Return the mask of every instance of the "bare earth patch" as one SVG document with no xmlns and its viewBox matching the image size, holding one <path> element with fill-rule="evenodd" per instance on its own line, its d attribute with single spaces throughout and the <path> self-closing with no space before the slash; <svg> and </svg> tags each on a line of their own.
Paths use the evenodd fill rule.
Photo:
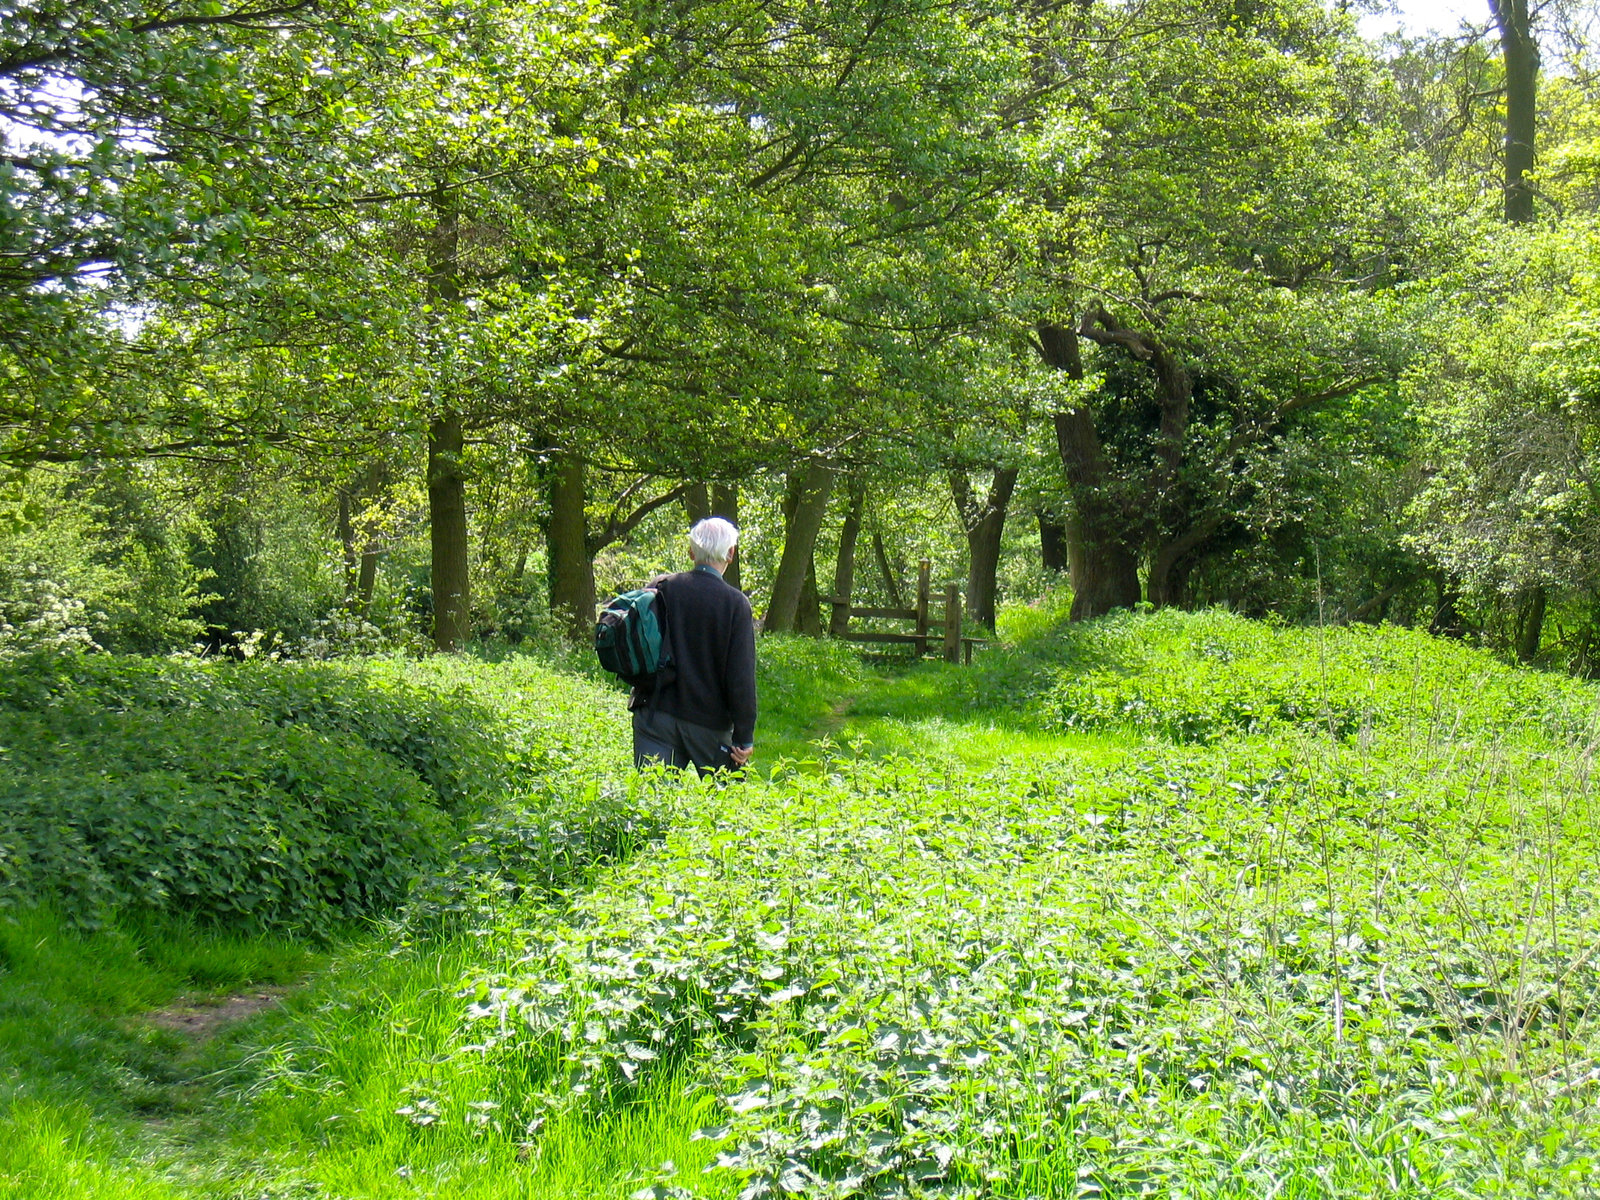
<svg viewBox="0 0 1600 1200">
<path fill-rule="evenodd" d="M 205 1041 L 228 1025 L 275 1006 L 291 989 L 284 987 L 264 987 L 210 1001 L 192 1004 L 177 1004 L 145 1014 L 146 1019 L 161 1028 L 183 1033 L 195 1042 Z"/>
</svg>

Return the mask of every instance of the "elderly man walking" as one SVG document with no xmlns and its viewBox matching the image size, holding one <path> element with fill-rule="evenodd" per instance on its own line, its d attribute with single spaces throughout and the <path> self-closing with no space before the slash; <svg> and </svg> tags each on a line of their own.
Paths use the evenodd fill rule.
<svg viewBox="0 0 1600 1200">
<path fill-rule="evenodd" d="M 748 598 L 722 578 L 737 552 L 738 529 L 720 516 L 697 521 L 688 534 L 693 569 L 654 580 L 663 621 L 663 650 L 670 656 L 671 670 L 662 674 L 651 692 L 636 689 L 632 700 L 635 764 L 641 767 L 656 761 L 678 767 L 694 766 L 703 776 L 720 767 L 743 768 L 752 755 L 757 714 L 754 623 Z"/>
</svg>

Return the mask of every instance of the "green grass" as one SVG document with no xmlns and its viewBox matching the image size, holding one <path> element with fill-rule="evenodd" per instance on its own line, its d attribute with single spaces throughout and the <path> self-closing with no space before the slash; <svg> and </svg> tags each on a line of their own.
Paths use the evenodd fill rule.
<svg viewBox="0 0 1600 1200">
<path fill-rule="evenodd" d="M 117 1024 L 181 999 L 202 1003 L 241 988 L 296 983 L 320 963 L 322 955 L 305 945 L 280 938 L 252 937 L 205 930 L 178 919 L 147 919 L 90 933 L 75 929 L 49 910 L 35 909 L 0 913 L 0 983 L 4 999 L 0 1012 L 0 1058 L 9 1087 L 66 1093 L 118 1091 L 136 1109 L 146 1096 L 160 1096 L 171 1054 L 181 1040 L 154 1030 Z"/>
<path fill-rule="evenodd" d="M 529 1131 L 529 1118 L 511 1121 L 496 1102 L 506 1083 L 481 1049 L 462 1047 L 463 988 L 488 964 L 514 965 L 517 947 L 486 930 L 412 944 L 369 943 L 352 951 L 288 1004 L 217 1047 L 207 1068 L 219 1085 L 219 1105 L 205 1123 L 209 1140 L 230 1160 L 228 1178 L 255 1178 L 264 1189 L 303 1180 L 335 1195 L 398 1196 L 444 1193 L 490 1197 L 627 1195 L 638 1188 L 638 1173 L 669 1159 L 697 1169 L 709 1159 L 707 1147 L 688 1140 L 707 1101 L 688 1097 L 676 1079 L 662 1078 L 633 1102 L 584 1120 L 558 1114 Z"/>
<path fill-rule="evenodd" d="M 1157 614 L 1065 628 L 1047 607 L 1007 614 L 999 647 L 968 669 L 929 663 L 898 673 L 862 666 L 842 648 L 795 639 L 763 641 L 758 773 L 732 785 L 632 774 L 620 693 L 522 660 L 369 664 L 382 694 L 460 695 L 455 712 L 481 712 L 506 776 L 457 826 L 458 848 L 396 918 L 299 960 L 292 945 L 156 924 L 77 933 L 34 913 L 0 933 L 0 1195 L 613 1197 L 758 1194 L 1043 1196 L 1592 1196 L 1600 1187 L 1600 818 L 1591 778 L 1596 688 L 1523 671 L 1399 630 L 1279 630 L 1220 614 Z M 140 1018 L 178 996 L 310 972 L 285 1003 L 196 1047 Z"/>
<path fill-rule="evenodd" d="M 158 1125 L 197 1117 L 208 1101 L 207 1090 L 196 1083 L 197 1062 L 187 1039 L 146 1019 L 150 1013 L 175 1005 L 205 1004 L 240 989 L 297 984 L 324 962 L 318 951 L 284 939 L 203 930 L 179 919 L 146 919 L 84 932 L 45 909 L 0 913 L 0 1196 L 163 1197 L 177 1195 L 158 1166 L 175 1152 L 154 1130 Z"/>
</svg>

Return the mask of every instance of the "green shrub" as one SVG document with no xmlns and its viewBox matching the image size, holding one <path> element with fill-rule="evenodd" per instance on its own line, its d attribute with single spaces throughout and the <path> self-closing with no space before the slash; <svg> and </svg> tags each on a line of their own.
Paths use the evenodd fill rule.
<svg viewBox="0 0 1600 1200">
<path fill-rule="evenodd" d="M 261 630 L 273 638 L 305 638 L 313 633 L 317 620 L 336 608 L 342 596 L 336 569 L 336 543 L 316 502 L 285 482 L 247 476 L 232 483 L 239 493 L 205 511 L 206 535 L 195 539 L 192 560 L 208 574 L 211 594 L 198 611 L 211 634 L 220 640 Z"/>
<path fill-rule="evenodd" d="M 521 881 L 562 877 L 571 862 L 622 853 L 656 826 L 624 798 L 591 821 L 568 798 L 593 792 L 595 771 L 626 765 L 627 719 L 619 698 L 599 684 L 563 676 L 522 658 L 491 665 L 454 657 L 417 662 L 392 659 L 306 664 L 148 659 L 40 652 L 16 658 L 0 682 L 0 894 L 9 904 L 50 901 L 81 923 L 124 909 L 172 909 L 244 927 L 325 929 L 342 918 L 384 910 L 402 897 L 410 880 L 443 863 L 456 839 L 439 807 L 479 825 L 477 859 L 487 838 L 503 840 L 508 850 L 486 866 Z"/>
<path fill-rule="evenodd" d="M 463 656 L 435 656 L 422 661 L 374 660 L 363 668 L 377 682 L 393 681 L 417 692 L 467 701 L 479 712 L 491 713 L 501 764 L 512 786 L 519 788 L 574 768 L 587 773 L 597 764 L 624 765 L 631 760 L 631 728 L 623 697 L 611 676 L 602 676 L 591 650 L 582 658 L 583 666 L 594 670 L 594 676 L 572 674 L 563 659 L 558 671 L 540 659 L 517 654 L 490 663 Z"/>
<path fill-rule="evenodd" d="M 299 664 L 247 663 L 220 672 L 233 696 L 271 722 L 347 734 L 404 765 L 421 777 L 447 806 L 454 808 L 510 783 L 502 717 L 477 701 L 465 685 L 445 691 L 425 688 L 397 674 L 380 674 L 359 663 Z"/>
<path fill-rule="evenodd" d="M 200 572 L 185 558 L 184 543 L 190 520 L 172 515 L 166 485 L 131 468 L 103 472 L 43 467 L 0 482 L 0 659 L 44 647 L 97 647 L 123 651 L 161 651 L 190 644 L 201 628 L 191 612 L 199 599 Z"/>
<path fill-rule="evenodd" d="M 123 910 L 167 910 L 253 929 L 283 928 L 323 933 L 342 921 L 381 911 L 399 901 L 415 872 L 439 857 L 443 822 L 425 787 L 409 772 L 352 739 L 301 728 L 275 728 L 246 713 L 129 710 L 94 712 L 0 712 L 0 741 L 7 769 L 0 783 L 0 897 L 13 904 L 51 903 L 79 922 L 94 923 Z"/>
</svg>

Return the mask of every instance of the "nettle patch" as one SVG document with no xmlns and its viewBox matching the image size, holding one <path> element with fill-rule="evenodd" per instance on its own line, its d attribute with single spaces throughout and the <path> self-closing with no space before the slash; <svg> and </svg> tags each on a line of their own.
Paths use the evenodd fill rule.
<svg viewBox="0 0 1600 1200">
<path fill-rule="evenodd" d="M 107 713 L 152 712 L 203 714 L 243 713 L 274 726 L 308 728 L 357 741 L 418 775 L 447 807 L 455 807 L 510 784 L 502 716 L 478 701 L 461 679 L 444 688 L 422 686 L 416 669 L 397 662 L 309 663 L 205 661 L 190 659 L 143 659 L 127 656 L 55 654 L 29 657 L 0 687 L 0 708 L 40 713 L 70 736 L 91 731 Z"/>
<path fill-rule="evenodd" d="M 1600 699 L 1592 685 L 1512 669 L 1485 653 L 1412 631 L 1355 625 L 1324 629 L 1276 627 L 1220 612 L 1123 614 L 1054 632 L 1017 655 L 997 658 L 986 674 L 969 685 L 977 702 L 1027 708 L 1047 730 L 1132 728 L 1163 739 L 1204 744 L 1231 737 L 1312 731 L 1345 740 L 1370 731 L 1403 730 L 1420 740 L 1490 740 L 1511 737 L 1592 738 L 1600 718 Z"/>
<path fill-rule="evenodd" d="M 103 655 L 39 654 L 13 660 L 0 678 L 0 908 L 48 904 L 76 923 L 93 925 L 123 910 L 174 910 L 222 925 L 326 934 L 345 922 L 392 910 L 406 899 L 417 876 L 441 871 L 458 893 L 486 873 L 545 890 L 577 878 L 593 861 L 624 856 L 655 834 L 660 818 L 590 789 L 587 773 L 567 787 L 574 766 L 625 763 L 625 721 L 603 687 L 525 663 L 363 661 L 337 664 L 235 663 Z"/>
<path fill-rule="evenodd" d="M 7 768 L 0 780 L 0 906 L 49 904 L 79 924 L 93 925 L 123 911 L 168 910 L 237 927 L 325 933 L 342 922 L 380 912 L 400 901 L 417 870 L 440 857 L 446 825 L 432 794 L 414 775 L 353 739 L 298 728 L 276 729 L 246 713 L 104 711 L 86 728 L 52 714 L 0 712 L 0 752 Z"/>
<path fill-rule="evenodd" d="M 900 760 L 828 762 L 823 773 L 698 793 L 660 847 L 617 869 L 564 914 L 526 929 L 523 968 L 472 985 L 466 1035 L 500 1090 L 494 1095 L 437 1098 L 429 1119 L 470 1119 L 486 1105 L 512 1135 L 564 1106 L 620 1102 L 663 1071 L 717 1096 L 722 1119 L 701 1131 L 751 1198 L 763 1195 L 1137 1195 L 1228 1175 L 1254 1195 L 1297 1173 L 1340 1172 L 1343 1186 L 1431 1195 L 1492 1173 L 1557 1187 L 1597 1178 L 1583 1113 L 1596 1099 L 1596 907 L 1587 868 L 1553 866 L 1571 846 L 1548 808 L 1510 793 L 1425 800 L 1350 761 L 1309 767 L 1245 758 L 1134 762 L 1087 780 L 1047 766 L 977 774 Z M 669 1170 L 642 1195 L 689 1194 Z M 1513 819 L 1473 821 L 1471 813 L 1511 805 Z M 1542 822 L 1548 838 L 1538 853 L 1528 837 Z"/>
</svg>

